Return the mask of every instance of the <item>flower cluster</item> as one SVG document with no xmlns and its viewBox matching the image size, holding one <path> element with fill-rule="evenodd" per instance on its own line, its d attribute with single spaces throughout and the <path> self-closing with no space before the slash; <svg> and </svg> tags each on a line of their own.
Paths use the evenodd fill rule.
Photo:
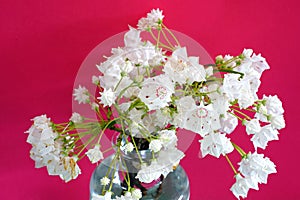
<svg viewBox="0 0 300 200">
<path fill-rule="evenodd" d="M 76 162 L 78 158 L 75 156 L 71 157 L 68 155 L 70 150 L 72 152 L 72 146 L 74 142 L 74 138 L 68 135 L 64 137 L 60 137 L 59 134 L 52 129 L 52 125 L 49 118 L 44 115 L 33 118 L 34 122 L 28 131 L 29 135 L 26 141 L 31 144 L 32 148 L 30 152 L 30 156 L 35 162 L 35 167 L 38 168 L 46 166 L 49 174 L 50 175 L 58 175 L 67 182 L 75 178 L 82 172 Z"/>
<path fill-rule="evenodd" d="M 103 159 L 103 153 L 107 151 L 101 148 L 101 140 L 107 129 L 119 133 L 117 141 L 114 147 L 116 151 L 111 167 L 117 166 L 117 160 L 122 160 L 123 153 L 136 152 L 140 158 L 139 170 L 135 178 L 144 183 L 149 183 L 166 176 L 173 171 L 185 155 L 177 147 L 177 132 L 179 128 L 191 131 L 199 135 L 200 149 L 203 157 L 210 155 L 218 158 L 224 156 L 232 168 L 236 178 L 236 183 L 232 186 L 231 190 L 236 197 L 246 197 L 249 189 L 258 190 L 258 184 L 267 183 L 268 175 L 276 172 L 274 163 L 263 155 L 256 152 L 258 148 L 265 149 L 269 141 L 278 140 L 279 130 L 285 127 L 282 104 L 276 95 L 259 97 L 257 93 L 261 82 L 260 79 L 264 71 L 270 68 L 265 59 L 260 54 L 256 54 L 250 49 L 245 49 L 239 56 L 216 56 L 215 64 L 203 65 L 199 63 L 199 57 L 188 56 L 188 47 L 182 46 L 174 34 L 166 26 L 163 22 L 164 17 L 160 9 L 150 11 L 146 17 L 139 20 L 137 29 L 132 27 L 124 36 L 124 46 L 112 49 L 111 54 L 104 62 L 97 65 L 100 74 L 92 77 L 92 81 L 100 92 L 95 96 L 80 84 L 74 92 L 74 99 L 80 104 L 89 104 L 99 117 L 95 120 L 88 119 L 75 112 L 68 123 L 56 124 L 50 121 L 45 115 L 34 118 L 34 122 L 29 131 L 28 142 L 32 145 L 31 158 L 36 161 L 36 167 L 46 166 L 50 175 L 58 175 L 66 181 L 76 178 L 81 173 L 76 161 L 87 156 L 93 164 Z M 104 187 L 102 194 L 94 195 L 92 199 L 116 199 L 137 200 L 141 198 L 142 194 L 140 190 L 127 185 L 127 189 L 120 197 L 112 193 L 110 189 L 113 182 L 109 177 L 103 177 L 100 182 Z M 245 126 L 247 134 L 252 135 L 251 139 L 255 152 L 247 153 L 239 146 L 231 140 L 230 135 L 238 125 L 239 121 Z M 144 162 L 139 155 L 141 139 L 147 142 L 148 150 L 154 155 L 150 163 Z M 228 155 L 235 150 L 241 155 L 241 161 L 237 170 L 231 162 Z M 143 40 L 140 33 L 149 33 L 154 40 Z M 85 137 L 89 137 L 84 143 L 80 140 Z M 130 183 L 128 176 L 124 176 L 125 181 Z M 88 152 L 83 151 L 89 146 Z"/>
<path fill-rule="evenodd" d="M 274 164 L 269 158 L 263 158 L 265 157 L 261 154 L 257 154 L 256 152 L 253 154 L 249 153 L 239 164 L 240 165 L 239 170 L 241 174 L 236 174 L 236 182 L 231 188 L 231 190 L 236 197 L 239 198 L 239 196 L 243 197 L 243 198 L 247 197 L 247 194 L 249 189 L 253 189 L 258 190 L 258 183 L 262 183 L 266 184 L 268 175 L 272 173 L 276 173 L 275 165 Z M 241 175 L 242 173 L 243 177 Z"/>
</svg>

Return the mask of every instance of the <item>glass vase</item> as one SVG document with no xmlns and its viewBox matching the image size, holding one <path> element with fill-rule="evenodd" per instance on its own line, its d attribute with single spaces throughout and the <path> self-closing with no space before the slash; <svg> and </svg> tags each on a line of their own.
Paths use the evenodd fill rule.
<svg viewBox="0 0 300 200">
<path fill-rule="evenodd" d="M 152 157 L 152 153 L 148 150 L 139 151 L 140 156 L 138 157 L 137 153 L 132 152 L 127 154 L 122 154 L 122 160 L 117 161 L 116 167 L 110 167 L 115 155 L 112 155 L 106 158 L 97 166 L 92 175 L 90 181 L 90 198 L 91 200 L 93 195 L 101 195 L 104 189 L 102 185 L 100 180 L 105 176 L 114 181 L 113 182 L 111 189 L 112 194 L 113 192 L 112 198 L 115 198 L 117 196 L 121 196 L 128 188 L 127 184 L 123 177 L 125 173 L 130 179 L 131 188 L 137 188 L 141 190 L 143 194 L 142 200 L 189 200 L 190 192 L 189 181 L 186 173 L 183 168 L 179 165 L 171 172 L 165 177 L 161 176 L 159 179 L 147 184 L 141 182 L 137 179 L 135 177 L 140 167 L 140 163 L 139 159 L 142 158 L 144 162 L 149 163 Z M 106 189 L 109 187 L 105 185 Z"/>
</svg>

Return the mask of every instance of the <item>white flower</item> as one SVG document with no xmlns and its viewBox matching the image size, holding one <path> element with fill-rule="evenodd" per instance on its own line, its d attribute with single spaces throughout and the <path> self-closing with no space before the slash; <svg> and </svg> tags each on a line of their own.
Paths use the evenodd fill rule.
<svg viewBox="0 0 300 200">
<path fill-rule="evenodd" d="M 157 9 L 152 9 L 150 13 L 147 14 L 147 18 L 141 18 L 138 22 L 138 29 L 141 30 L 148 30 L 152 28 L 158 28 L 160 25 L 164 17 L 161 10 Z"/>
<path fill-rule="evenodd" d="M 251 58 L 252 64 L 253 69 L 259 74 L 261 75 L 263 71 L 268 70 L 266 69 L 270 69 L 270 67 L 266 61 L 265 58 L 262 57 L 261 54 L 255 55 L 257 54 L 253 54 Z"/>
<path fill-rule="evenodd" d="M 250 121 L 245 121 L 246 131 L 248 135 L 252 134 L 256 134 L 256 133 L 260 132 L 261 128 L 259 121 L 260 120 L 253 118 L 255 119 L 251 119 Z"/>
<path fill-rule="evenodd" d="M 186 116 L 191 110 L 195 109 L 195 101 L 192 96 L 184 96 L 186 97 L 182 97 L 178 100 L 176 100 L 175 105 L 176 103 L 178 114 L 175 116 L 173 124 L 174 123 L 177 126 L 181 128 L 184 128 L 187 117 Z"/>
<path fill-rule="evenodd" d="M 121 70 L 119 66 L 114 64 L 115 61 L 113 60 L 107 60 L 107 61 L 96 67 L 103 73 L 103 74 L 104 75 L 99 77 L 100 81 L 100 85 L 104 88 L 109 89 L 115 89 L 116 86 L 121 79 Z"/>
<path fill-rule="evenodd" d="M 223 61 L 226 62 L 232 59 L 234 57 L 228 54 L 224 56 Z M 235 68 L 236 66 L 236 62 L 230 62 L 225 65 L 228 67 Z M 219 59 L 221 60 L 222 59 L 218 58 Z"/>
<path fill-rule="evenodd" d="M 232 133 L 234 131 L 238 124 L 238 119 L 236 117 L 229 113 L 226 113 L 223 118 L 222 116 L 220 119 L 221 126 L 220 131 L 228 134 Z"/>
<path fill-rule="evenodd" d="M 216 92 L 213 92 L 208 96 L 212 99 L 212 102 L 213 108 L 215 112 L 220 114 L 221 115 L 225 115 L 229 114 L 227 112 L 229 109 L 230 105 L 228 97 L 224 96 L 226 95 L 221 95 Z M 208 90 L 209 93 L 211 89 L 209 85 Z"/>
<path fill-rule="evenodd" d="M 169 101 L 171 101 L 171 97 L 174 92 L 174 83 L 165 75 L 161 75 L 154 77 L 145 79 L 143 83 L 142 88 L 138 96 L 144 103 L 148 106 L 149 110 L 155 110 L 167 106 Z"/>
<path fill-rule="evenodd" d="M 49 163 L 57 158 L 59 161 L 59 154 L 57 157 L 56 152 L 54 145 L 48 145 L 44 143 L 37 143 L 36 145 L 35 143 L 30 151 L 30 156 L 35 162 L 35 166 L 36 168 L 40 168 L 48 165 Z"/>
<path fill-rule="evenodd" d="M 140 189 L 135 188 L 131 191 L 131 195 L 134 200 L 138 200 L 142 198 L 142 193 Z"/>
<path fill-rule="evenodd" d="M 140 36 L 140 31 L 139 31 L 134 28 L 130 26 L 129 25 L 130 30 L 124 35 L 124 42 L 126 47 L 137 47 L 141 45 L 142 44 Z"/>
<path fill-rule="evenodd" d="M 267 148 L 266 147 L 268 142 L 271 141 L 280 139 L 278 137 L 279 132 L 275 129 L 273 128 L 271 124 L 269 124 L 264 126 L 263 126 L 259 132 L 255 133 L 255 134 L 251 139 L 251 140 L 253 143 L 256 150 L 258 146 L 263 149 Z"/>
<path fill-rule="evenodd" d="M 138 76 L 148 72 L 152 73 L 152 67 L 156 66 L 160 66 L 162 64 L 160 63 L 164 61 L 164 53 L 160 50 L 162 49 L 157 49 L 156 46 L 149 42 L 148 41 L 145 45 L 144 42 L 141 46 L 137 47 L 126 48 L 121 56 L 122 56 L 122 63 L 118 63 L 117 67 L 118 66 L 121 66 L 121 68 L 124 68 L 124 62 L 130 61 L 134 67 L 133 66 L 133 70 L 128 74 L 124 74 L 129 76 L 132 80 L 136 80 L 138 82 L 139 79 Z M 125 72 L 127 71 L 122 71 Z"/>
<path fill-rule="evenodd" d="M 75 179 L 77 178 L 80 173 L 81 175 L 81 171 L 79 167 L 76 162 L 77 160 L 77 158 L 71 157 L 63 157 L 61 161 L 61 163 L 59 169 L 59 174 L 60 178 L 64 180 L 65 182 L 69 182 L 70 180 Z"/>
<path fill-rule="evenodd" d="M 251 49 L 244 49 L 242 53 L 246 58 L 250 58 L 252 56 L 253 52 L 253 50 Z"/>
<path fill-rule="evenodd" d="M 101 185 L 105 186 L 109 184 L 110 183 L 110 179 L 109 178 L 105 176 L 106 177 L 101 178 L 100 181 Z"/>
<path fill-rule="evenodd" d="M 159 136 L 159 140 L 161 141 L 162 145 L 165 148 L 163 149 L 167 149 L 174 148 L 177 144 L 178 139 L 176 135 L 176 131 L 174 130 L 162 130 L 158 132 Z"/>
<path fill-rule="evenodd" d="M 246 198 L 249 190 L 250 188 L 258 190 L 258 186 L 256 182 L 250 178 L 244 178 L 239 174 L 238 174 L 235 176 L 236 180 L 235 185 L 234 183 L 230 189 L 236 198 L 241 199 L 238 197 Z"/>
<path fill-rule="evenodd" d="M 48 117 L 46 115 L 42 115 L 40 116 L 36 116 L 36 117 L 32 119 L 34 125 L 38 127 L 42 127 L 46 125 L 50 125 L 51 121 L 50 123 L 50 118 L 46 118 Z"/>
<path fill-rule="evenodd" d="M 61 157 L 62 147 L 59 139 L 57 139 L 58 134 L 52 129 L 50 119 L 45 116 L 47 115 L 43 115 L 34 118 L 33 121 L 34 121 L 33 125 L 29 129 L 29 130 L 24 133 L 29 133 L 27 140 L 28 143 L 32 144 L 32 148 L 30 151 L 30 156 L 35 162 L 35 167 L 38 168 L 46 166 L 50 175 L 59 175 L 59 173 L 50 170 L 52 168 L 58 171 L 58 166 L 60 162 Z"/>
<path fill-rule="evenodd" d="M 83 103 L 84 104 L 89 102 L 90 101 L 89 94 L 88 90 L 84 87 L 83 88 L 80 84 L 79 87 L 76 89 L 74 89 L 73 97 L 74 95 L 76 102 L 77 100 L 79 104 Z"/>
<path fill-rule="evenodd" d="M 206 72 L 203 66 L 199 64 L 199 59 L 196 57 L 188 57 L 186 47 L 182 47 L 177 49 L 173 52 L 171 57 L 169 57 L 163 69 L 166 75 L 170 77 L 173 81 L 178 83 L 181 84 L 189 83 L 190 84 L 196 81 L 200 82 L 205 80 Z"/>
<path fill-rule="evenodd" d="M 199 64 L 199 57 L 189 57 L 188 60 L 188 66 L 189 64 L 188 72 L 187 83 L 192 84 L 194 82 L 201 82 L 206 80 L 206 73 L 205 69 L 203 65 Z"/>
<path fill-rule="evenodd" d="M 123 73 L 122 74 L 123 77 L 127 77 L 127 73 L 128 75 L 132 70 L 133 72 L 134 67 L 135 67 L 131 61 L 127 60 L 126 60 L 120 65 L 119 66 L 120 68 Z"/>
<path fill-rule="evenodd" d="M 95 148 L 90 149 L 85 153 L 88 157 L 92 164 L 93 162 L 93 164 L 99 161 L 104 158 L 103 155 L 103 154 L 100 150 L 100 146 L 101 145 L 97 144 L 93 147 Z"/>
<path fill-rule="evenodd" d="M 266 96 L 264 95 L 262 100 L 264 101 L 264 105 L 260 105 L 258 112 L 255 116 L 256 117 L 260 120 L 264 122 L 268 122 L 270 119 L 271 118 L 278 115 L 282 115 L 284 112 L 284 110 L 282 106 L 282 103 L 277 96 L 278 95 L 270 96 Z M 269 120 L 268 118 L 269 116 Z"/>
<path fill-rule="evenodd" d="M 178 149 L 174 147 L 173 148 L 167 149 L 163 149 L 158 153 L 157 162 L 159 163 L 160 167 L 160 173 L 165 177 L 171 172 L 174 170 L 174 166 L 177 166 L 180 162 L 180 161 L 185 155 L 183 152 Z"/>
<path fill-rule="evenodd" d="M 133 84 L 133 80 L 129 79 L 131 78 L 125 76 L 125 77 L 122 78 L 119 83 L 118 86 L 115 91 L 115 95 L 117 96 L 121 94 L 122 96 L 120 97 L 124 97 L 123 96 L 127 98 L 130 98 L 132 96 L 137 96 L 138 92 L 139 92 L 139 88 L 135 86 L 129 86 Z M 127 88 L 125 91 L 124 88 Z M 120 93 L 123 92 L 123 94 Z"/>
<path fill-rule="evenodd" d="M 252 79 L 246 77 L 242 78 L 237 74 L 225 74 L 224 77 L 222 90 L 228 97 L 231 101 L 237 99 L 240 107 L 242 108 L 246 108 L 252 105 L 257 99 L 256 91 L 251 84 L 252 84 Z"/>
<path fill-rule="evenodd" d="M 265 96 L 264 94 L 263 98 L 266 102 L 265 104 L 268 114 L 273 115 L 271 116 L 278 115 L 282 115 L 284 112 L 284 110 L 282 106 L 282 102 L 280 100 L 277 96 L 278 95 L 270 96 L 272 95 L 268 96 Z"/>
<path fill-rule="evenodd" d="M 270 68 L 268 64 L 265 59 L 260 54 L 256 55 L 253 51 L 252 49 L 244 49 L 243 54 L 245 56 L 241 63 L 241 65 L 236 68 L 236 70 L 243 73 L 247 76 L 249 75 L 254 76 L 255 76 L 258 78 L 260 78 L 264 70 L 268 69 Z"/>
<path fill-rule="evenodd" d="M 133 136 L 138 136 L 142 137 L 141 130 L 143 130 L 144 125 L 142 119 L 142 117 L 145 113 L 145 111 L 140 109 L 138 110 L 135 108 L 128 113 L 128 116 L 131 121 L 131 123 L 129 123 L 129 128 L 128 128 Z"/>
<path fill-rule="evenodd" d="M 257 154 L 257 152 L 256 152 L 252 154 L 250 153 L 244 158 L 242 160 L 239 164 L 240 165 L 239 170 L 245 177 L 251 177 L 255 179 L 258 183 L 262 183 L 266 184 L 267 182 L 268 175 L 277 172 L 274 164 L 270 159 L 266 157 L 265 156 L 265 159 L 263 154 Z"/>
<path fill-rule="evenodd" d="M 136 178 L 137 178 L 142 182 L 146 183 L 150 183 L 155 180 L 156 180 L 162 175 L 165 177 L 171 172 L 173 171 L 173 167 L 179 164 L 180 160 L 184 157 L 184 153 L 179 150 L 175 148 L 171 148 L 173 149 L 163 150 L 159 151 L 158 155 L 157 160 L 153 160 L 149 166 L 148 166 L 144 164 L 141 168 L 137 174 Z"/>
<path fill-rule="evenodd" d="M 150 165 L 148 166 L 144 164 L 141 168 L 137 174 L 136 178 L 140 179 L 138 180 L 144 183 L 151 183 L 153 181 L 158 179 L 161 175 L 161 167 L 158 163 L 157 161 L 152 161 Z"/>
<path fill-rule="evenodd" d="M 123 148 L 124 148 L 124 152 L 127 153 L 128 152 L 132 152 L 134 149 L 134 147 L 132 143 L 130 142 L 129 142 L 125 144 Z"/>
<path fill-rule="evenodd" d="M 145 128 L 149 133 L 156 132 L 158 128 L 156 125 L 156 121 L 157 121 L 155 114 L 156 113 L 147 113 L 143 118 L 142 120 Z"/>
<path fill-rule="evenodd" d="M 105 87 L 103 92 L 100 92 L 100 95 L 102 96 L 98 97 L 98 98 L 104 106 L 110 106 L 115 103 L 115 99 L 116 99 L 115 93 L 113 92 L 111 88 L 107 90 Z"/>
<path fill-rule="evenodd" d="M 83 122 L 84 118 L 84 117 L 79 114 L 80 113 L 73 112 L 71 117 L 70 120 L 71 121 L 75 123 L 79 123 Z"/>
<path fill-rule="evenodd" d="M 238 103 L 240 107 L 240 108 L 245 109 L 249 107 L 254 103 L 257 98 L 256 94 L 254 94 L 249 90 L 252 89 L 248 87 L 248 85 L 251 86 L 248 83 L 247 86 L 246 86 L 241 89 L 239 97 L 236 99 L 238 99 Z"/>
<path fill-rule="evenodd" d="M 156 110 L 156 112 L 154 114 L 154 124 L 156 127 L 160 127 L 161 129 L 165 127 L 166 125 L 170 123 L 172 119 L 170 115 L 169 110 L 168 108 L 161 108 L 163 109 Z"/>
<path fill-rule="evenodd" d="M 244 81 L 249 83 L 250 87 L 250 91 L 249 92 L 253 94 L 254 98 L 255 96 L 257 100 L 257 96 L 256 94 L 258 91 L 259 87 L 261 83 L 260 79 L 255 76 L 249 75 L 245 76 L 244 77 Z"/>
<path fill-rule="evenodd" d="M 282 107 L 282 103 L 277 96 L 278 95 L 270 96 L 272 95 L 268 96 L 265 96 L 264 94 L 263 100 L 266 100 L 266 107 L 268 111 L 269 114 L 274 115 L 282 115 L 284 111 Z"/>
<path fill-rule="evenodd" d="M 47 156 L 47 161 L 45 160 L 47 163 L 46 167 L 47 167 L 48 174 L 51 175 L 60 175 L 61 161 L 59 155 L 51 154 L 51 155 L 49 154 L 48 158 Z"/>
<path fill-rule="evenodd" d="M 156 10 L 154 9 L 152 9 L 150 13 L 147 13 L 147 18 L 151 21 L 155 23 L 158 23 L 160 20 L 161 22 L 164 17 L 164 15 L 162 13 L 163 11 L 157 8 Z"/>
<path fill-rule="evenodd" d="M 206 77 L 209 77 L 213 75 L 213 68 L 214 67 L 210 66 L 206 68 L 205 67 Z"/>
<path fill-rule="evenodd" d="M 217 133 L 211 133 L 203 137 L 203 139 L 199 141 L 201 144 L 201 151 L 204 158 L 207 154 L 209 154 L 218 158 L 221 154 L 224 155 L 229 153 L 233 151 L 234 149 L 234 148 L 231 143 L 229 138 L 226 137 L 225 134 Z"/>
<path fill-rule="evenodd" d="M 162 149 L 162 144 L 161 140 L 157 139 L 154 139 L 153 141 L 152 139 L 149 145 L 149 149 L 154 152 L 156 153 L 156 152 L 160 151 L 161 147 Z"/>
<path fill-rule="evenodd" d="M 126 197 L 132 197 L 132 195 L 130 191 L 126 191 L 124 195 Z"/>
<path fill-rule="evenodd" d="M 187 130 L 190 130 L 201 135 L 202 137 L 212 131 L 217 130 L 221 128 L 219 115 L 213 108 L 212 104 L 206 105 L 204 105 L 202 100 L 199 106 L 196 106 L 196 104 L 192 96 L 186 96 L 176 101 L 176 102 L 178 113 L 175 117 L 174 122 L 174 124 L 178 126 Z"/>
<path fill-rule="evenodd" d="M 188 60 L 187 54 L 185 46 L 184 48 L 179 48 L 174 51 L 171 57 L 169 57 L 163 69 L 163 70 L 167 76 L 171 78 L 171 80 L 180 84 L 182 84 L 186 83 L 187 79 L 188 75 L 189 77 L 188 71 L 187 58 Z"/>
<path fill-rule="evenodd" d="M 278 115 L 271 117 L 271 124 L 275 129 L 279 130 L 285 127 L 285 121 L 283 115 Z"/>
<path fill-rule="evenodd" d="M 30 127 L 28 131 L 24 132 L 27 133 L 29 133 L 27 140 L 27 142 L 33 145 L 41 142 L 49 145 L 54 143 L 54 139 L 55 139 L 57 135 L 52 129 L 50 125 L 50 121 L 46 120 L 48 121 L 43 122 L 39 121 L 40 122 L 34 121 L 34 124 Z M 34 120 L 37 119 L 39 118 L 35 118 Z"/>
<path fill-rule="evenodd" d="M 242 88 L 246 86 L 244 84 L 243 82 L 239 80 L 240 76 L 241 75 L 235 74 L 225 74 L 224 77 L 222 91 L 228 96 L 230 100 L 234 100 L 238 98 L 240 96 Z"/>
<path fill-rule="evenodd" d="M 141 18 L 138 22 L 137 26 L 139 30 L 146 31 L 150 30 L 151 29 L 151 25 L 149 24 L 149 20 L 146 18 Z"/>
</svg>

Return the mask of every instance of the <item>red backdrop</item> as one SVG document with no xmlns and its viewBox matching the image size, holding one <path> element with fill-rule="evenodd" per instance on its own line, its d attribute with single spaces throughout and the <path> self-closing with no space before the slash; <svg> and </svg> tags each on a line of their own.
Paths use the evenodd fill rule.
<svg viewBox="0 0 300 200">
<path fill-rule="evenodd" d="M 57 177 L 49 177 L 45 169 L 34 169 L 34 163 L 29 157 L 30 145 L 26 143 L 26 135 L 22 133 L 30 127 L 32 117 L 45 113 L 57 122 L 68 120 L 72 112 L 71 103 L 73 85 L 77 71 L 87 54 L 100 42 L 113 35 L 127 29 L 127 24 L 135 25 L 137 20 L 153 8 L 161 8 L 166 16 L 165 23 L 173 29 L 183 32 L 202 44 L 212 57 L 221 54 L 237 54 L 245 48 L 252 48 L 266 57 L 272 69 L 264 73 L 259 94 L 278 94 L 284 104 L 287 127 L 281 132 L 279 141 L 272 142 L 264 153 L 276 163 L 278 173 L 269 177 L 269 184 L 260 186 L 260 191 L 250 191 L 247 199 L 300 199 L 298 147 L 300 141 L 298 131 L 299 109 L 297 105 L 299 95 L 298 58 L 299 34 L 299 4 L 297 0 L 274 1 L 255 0 L 251 1 L 226 0 L 196 1 L 189 0 L 159 1 L 126 0 L 112 1 L 76 1 L 62 0 L 42 1 L 0 0 L 0 41 L 1 75 L 0 84 L 1 90 L 0 107 L 1 124 L 0 143 L 1 150 L 0 169 L 0 199 L 18 200 L 87 199 L 89 194 L 88 183 L 94 166 L 85 159 L 79 163 L 84 172 L 76 181 L 66 184 Z M 198 155 L 199 147 L 196 139 L 182 162 L 189 176 L 191 185 L 191 200 L 206 199 L 235 199 L 229 190 L 234 181 L 232 172 L 224 158 L 218 159 L 210 157 L 201 160 Z M 245 133 L 241 129 L 235 133 L 236 137 L 245 137 Z"/>
</svg>

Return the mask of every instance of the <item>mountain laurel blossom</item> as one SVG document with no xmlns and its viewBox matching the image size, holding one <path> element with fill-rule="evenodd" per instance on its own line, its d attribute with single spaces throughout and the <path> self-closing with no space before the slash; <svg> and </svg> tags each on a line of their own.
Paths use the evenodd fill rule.
<svg viewBox="0 0 300 200">
<path fill-rule="evenodd" d="M 111 88 L 107 90 L 106 91 L 105 87 L 103 92 L 100 92 L 101 97 L 98 97 L 98 98 L 104 106 L 110 106 L 114 103 L 116 98 L 115 94 L 112 90 Z"/>
<path fill-rule="evenodd" d="M 195 133 L 199 139 L 202 157 L 213 156 L 217 158 L 224 156 L 235 176 L 235 182 L 230 189 L 236 198 L 246 198 L 250 189 L 259 190 L 259 184 L 266 184 L 269 175 L 277 172 L 275 164 L 263 154 L 258 154 L 257 150 L 267 149 L 268 143 L 279 139 L 279 131 L 286 126 L 283 105 L 277 95 L 259 95 L 262 73 L 270 68 L 265 58 L 251 49 L 244 49 L 239 55 L 217 55 L 213 63 L 203 65 L 201 57 L 188 55 L 191 47 L 178 40 L 177 33 L 170 30 L 165 24 L 163 10 L 154 9 L 138 21 L 137 27 L 130 26 L 123 39 L 124 43 L 112 49 L 108 55 L 103 56 L 103 60 L 95 66 L 98 71 L 89 79 L 96 90 L 92 91 L 81 85 L 77 85 L 73 92 L 74 100 L 79 104 L 87 104 L 88 110 L 95 112 L 94 117 L 86 116 L 85 112 L 74 112 L 67 122 L 55 123 L 45 115 L 34 117 L 30 128 L 24 133 L 28 134 L 27 141 L 31 146 L 30 157 L 34 160 L 36 168 L 46 167 L 49 175 L 58 176 L 66 182 L 76 179 L 82 172 L 77 162 L 86 156 L 93 163 L 104 162 L 99 165 L 106 164 L 108 168 L 107 173 L 96 181 L 101 185 L 101 192 L 97 191 L 89 197 L 93 200 L 141 200 L 146 192 L 137 188 L 146 183 L 163 182 L 167 176 L 175 170 L 186 154 L 176 146 L 188 133 L 184 132 L 177 134 L 182 129 Z M 234 138 L 245 138 L 241 134 L 248 134 L 253 145 L 252 150 L 247 154 Z M 232 151 L 237 152 L 241 157 L 238 168 L 230 161 Z M 244 126 L 246 133 L 235 131 L 239 125 Z M 123 160 L 135 155 L 136 160 L 128 163 Z M 108 160 L 103 157 L 113 149 L 114 153 Z M 116 185 L 120 186 L 120 190 L 114 190 Z M 128 167 L 134 167 L 134 174 Z M 144 159 L 148 152 L 150 158 Z M 118 170 L 124 170 L 120 174 Z"/>
<path fill-rule="evenodd" d="M 262 183 L 266 184 L 267 182 L 268 175 L 277 172 L 275 164 L 268 158 L 261 154 L 254 152 L 253 154 L 251 153 L 247 154 L 246 158 L 242 159 L 242 161 L 238 164 L 240 165 L 239 170 L 245 177 L 253 177 L 258 183 Z"/>
<path fill-rule="evenodd" d="M 89 94 L 88 90 L 84 87 L 83 88 L 80 84 L 77 89 L 74 90 L 73 97 L 74 95 L 76 102 L 77 100 L 79 104 L 83 103 L 84 104 L 89 102 L 90 100 Z"/>
<path fill-rule="evenodd" d="M 219 133 L 211 133 L 205 136 L 204 136 L 202 140 L 200 140 L 201 146 L 201 150 L 203 158 L 204 157 L 209 154 L 218 158 L 221 156 L 219 155 L 224 155 L 230 153 L 234 150 L 234 148 L 231 143 L 229 138 L 226 137 L 225 134 Z"/>
<path fill-rule="evenodd" d="M 238 174 L 234 177 L 236 178 L 236 182 L 230 189 L 233 193 L 236 198 L 239 199 L 241 199 L 238 197 L 246 198 L 248 193 L 249 189 L 253 189 L 258 190 L 258 184 L 254 181 L 253 181 L 251 177 L 249 178 L 244 178 L 239 174 Z"/>
<path fill-rule="evenodd" d="M 95 148 L 90 149 L 85 153 L 88 157 L 92 164 L 96 163 L 103 159 L 104 157 L 103 158 L 103 154 L 100 150 L 100 146 L 101 145 L 97 144 L 93 147 Z"/>
</svg>

